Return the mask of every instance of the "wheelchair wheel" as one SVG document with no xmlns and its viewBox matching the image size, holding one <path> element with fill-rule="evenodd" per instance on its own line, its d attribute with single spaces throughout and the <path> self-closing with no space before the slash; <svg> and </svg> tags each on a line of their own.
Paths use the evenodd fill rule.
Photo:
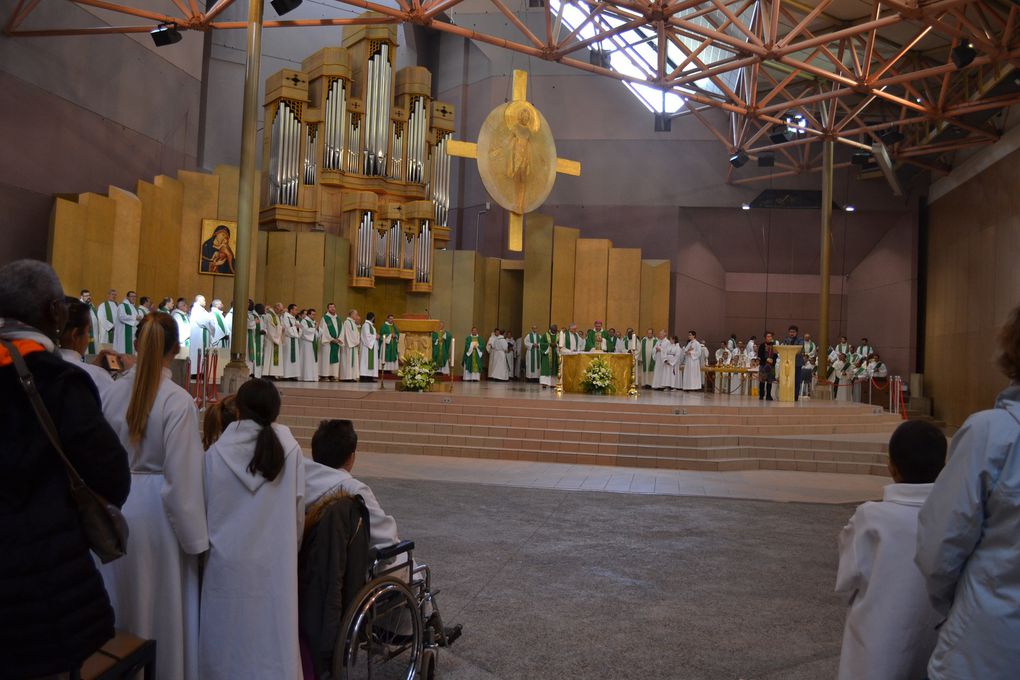
<svg viewBox="0 0 1020 680">
<path fill-rule="evenodd" d="M 434 680 L 436 676 L 437 656 L 435 649 L 424 649 L 422 656 L 421 669 L 419 675 L 420 680 Z"/>
<path fill-rule="evenodd" d="M 342 622 L 333 664 L 333 675 L 340 680 L 413 680 L 422 663 L 423 651 L 423 624 L 416 596 L 403 581 L 391 576 L 369 582 L 357 595 Z"/>
</svg>

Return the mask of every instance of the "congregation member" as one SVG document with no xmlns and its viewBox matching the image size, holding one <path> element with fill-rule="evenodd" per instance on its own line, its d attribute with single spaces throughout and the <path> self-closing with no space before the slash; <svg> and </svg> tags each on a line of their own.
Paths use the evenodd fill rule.
<svg viewBox="0 0 1020 680">
<path fill-rule="evenodd" d="M 98 353 L 96 336 L 97 336 L 99 325 L 97 312 L 92 300 L 90 291 L 87 289 L 81 289 L 78 300 L 88 306 L 90 318 L 89 339 L 85 354 L 89 357 Z"/>
<path fill-rule="evenodd" d="M 145 317 L 139 335 L 138 363 L 109 389 L 103 412 L 129 453 L 131 468 L 131 490 L 122 512 L 130 527 L 126 556 L 100 567 L 116 613 L 117 625 L 141 637 L 158 640 L 157 676 L 190 680 L 198 678 L 199 555 L 209 549 L 203 480 L 203 454 L 194 399 L 170 379 L 169 364 L 178 351 L 177 324 L 167 315 L 155 314 Z"/>
<path fill-rule="evenodd" d="M 594 328 L 587 331 L 585 338 L 584 351 L 588 352 L 593 351 L 607 351 L 606 334 L 603 330 L 603 322 L 597 319 L 594 323 Z M 575 328 L 572 324 L 571 331 Z"/>
<path fill-rule="evenodd" d="M 204 449 L 208 450 L 219 438 L 229 424 L 238 420 L 238 413 L 236 403 L 236 395 L 228 395 L 207 406 L 202 423 L 202 444 Z"/>
<path fill-rule="evenodd" d="M 449 376 L 451 367 L 452 335 L 446 328 L 444 322 L 440 321 L 438 329 L 432 333 L 432 361 L 438 373 Z"/>
<path fill-rule="evenodd" d="M 1020 307 L 1014 309 L 999 334 L 999 367 L 1011 383 L 997 396 L 994 408 L 971 415 L 953 437 L 947 463 L 919 513 L 916 562 L 924 578 L 929 601 L 944 621 L 938 628 L 938 638 L 926 671 L 930 680 L 983 679 L 1015 678 L 1020 664 L 1020 546 L 1016 538 L 1020 522 L 1020 374 Z"/>
<path fill-rule="evenodd" d="M 202 578 L 199 665 L 202 680 L 289 680 L 303 677 L 298 638 L 297 563 L 305 511 L 304 456 L 289 429 L 276 423 L 282 405 L 279 393 L 271 382 L 255 378 L 242 385 L 235 396 L 239 419 L 229 425 L 204 456 L 206 492 L 204 510 L 208 517 L 209 552 Z"/>
<path fill-rule="evenodd" d="M 299 380 L 306 382 L 317 382 L 319 378 L 318 374 L 319 362 L 319 342 L 318 327 L 316 321 L 316 310 L 308 309 L 299 323 L 300 335 L 300 357 L 299 361 L 300 365 Z"/>
<path fill-rule="evenodd" d="M 918 532 L 918 514 L 929 495 L 946 459 L 946 438 L 937 427 L 925 421 L 908 421 L 898 427 L 889 440 L 888 469 L 894 483 L 885 486 L 882 501 L 865 503 L 858 508 L 839 536 L 839 564 L 835 590 L 849 599 L 838 674 L 838 680 L 924 680 L 928 661 L 935 646 L 940 618 L 929 602 L 924 578 L 914 563 Z M 965 677 L 995 678 L 988 674 L 973 674 Z"/>
<path fill-rule="evenodd" d="M 781 344 L 793 346 L 798 346 L 802 348 L 796 355 L 794 372 L 795 392 L 794 390 L 795 401 L 798 401 L 802 392 L 802 386 L 803 374 L 802 370 L 804 363 L 805 352 L 804 348 L 805 340 L 799 337 L 799 327 L 796 325 L 790 325 L 788 329 L 788 335 Z"/>
<path fill-rule="evenodd" d="M 262 319 L 263 341 L 263 354 L 262 377 L 277 379 L 283 377 L 283 327 L 281 315 L 283 310 L 282 303 L 278 302 L 273 306 L 267 305 Z"/>
<path fill-rule="evenodd" d="M 688 336 L 688 340 L 683 349 L 684 358 L 682 380 L 679 387 L 685 391 L 697 391 L 702 389 L 702 367 L 706 351 L 698 340 L 696 331 L 690 330 Z"/>
<path fill-rule="evenodd" d="M 95 386 L 101 402 L 114 382 L 110 372 L 101 367 L 103 359 L 109 354 L 113 354 L 111 350 L 105 350 L 96 356 L 95 363 L 86 362 L 84 356 L 89 342 L 91 318 L 90 308 L 78 299 L 67 297 L 67 319 L 59 340 L 59 353 L 62 358 L 87 373 Z"/>
<path fill-rule="evenodd" d="M 262 377 L 264 359 L 263 354 L 263 341 L 262 318 L 266 309 L 261 303 L 257 304 L 249 298 L 248 305 L 246 331 L 246 360 L 250 377 Z"/>
<path fill-rule="evenodd" d="M 361 330 L 359 325 L 360 315 L 356 309 L 350 309 L 342 325 L 340 343 L 340 357 L 341 361 L 339 379 L 343 381 L 357 382 L 360 378 L 360 360 Z"/>
<path fill-rule="evenodd" d="M 282 338 L 281 349 L 282 356 L 283 380 L 297 380 L 300 375 L 299 341 L 301 332 L 296 315 L 298 310 L 296 304 L 290 303 L 281 319 Z"/>
<path fill-rule="evenodd" d="M 667 335 L 665 330 L 661 330 L 653 350 L 654 368 L 652 383 L 652 390 L 672 389 L 676 386 L 674 369 L 677 362 L 676 354 L 673 350 L 674 344 Z"/>
<path fill-rule="evenodd" d="M 117 303 L 116 299 L 117 291 L 114 289 L 110 289 L 107 294 L 107 299 L 97 309 L 97 317 L 99 324 L 95 332 L 96 338 L 96 349 L 114 349 L 115 337 L 115 331 L 117 323 Z"/>
<path fill-rule="evenodd" d="M 135 304 L 138 298 L 134 291 L 129 291 L 123 301 L 118 305 L 117 310 L 116 324 L 114 334 L 114 349 L 118 354 L 132 355 L 136 354 L 136 335 L 139 323 L 144 314 Z"/>
<path fill-rule="evenodd" d="M 360 355 L 360 378 L 373 381 L 379 377 L 379 361 L 380 357 L 379 346 L 379 338 L 374 325 L 375 316 L 374 312 L 368 312 L 361 328 L 359 349 Z"/>
<path fill-rule="evenodd" d="M 327 304 L 327 311 L 322 317 L 318 327 L 319 347 L 319 368 L 318 373 L 321 380 L 335 381 L 339 378 L 340 368 L 341 325 L 336 312 L 335 304 L 331 302 Z"/>
<path fill-rule="evenodd" d="M 485 349 L 489 357 L 488 378 L 494 380 L 505 382 L 510 378 L 507 354 L 508 348 L 507 342 L 503 336 L 501 330 L 496 328 L 486 345 Z"/>
<path fill-rule="evenodd" d="M 537 381 L 541 376 L 541 359 L 540 336 L 537 330 L 537 326 L 532 325 L 530 331 L 523 339 L 523 346 L 524 354 L 523 358 L 524 366 L 524 376 L 527 381 Z"/>
<path fill-rule="evenodd" d="M 774 348 L 774 338 L 771 332 L 767 331 L 764 336 L 762 345 L 758 350 L 757 358 L 758 362 L 758 400 L 773 401 L 772 392 L 772 387 L 776 377 L 776 367 L 778 356 Z"/>
<path fill-rule="evenodd" d="M 484 355 L 483 348 L 477 327 L 472 327 L 469 335 L 465 338 L 464 349 L 461 362 L 463 370 L 462 380 L 466 382 L 471 381 L 480 381 L 483 364 Z"/>
<path fill-rule="evenodd" d="M 655 353 L 655 346 L 658 341 L 652 328 L 648 328 L 645 335 L 640 341 L 637 348 L 638 356 L 638 369 L 639 379 L 638 384 L 643 387 L 651 387 L 654 376 L 656 354 Z"/>
<path fill-rule="evenodd" d="M 559 334 L 557 324 L 550 324 L 549 330 L 540 336 L 539 341 L 540 363 L 540 376 L 539 381 L 542 388 L 556 387 L 558 383 L 560 361 L 558 340 Z"/>
<path fill-rule="evenodd" d="M 381 328 L 381 345 L 382 367 L 385 372 L 394 373 L 399 369 L 399 330 L 395 324 L 393 315 L 389 314 Z"/>
</svg>

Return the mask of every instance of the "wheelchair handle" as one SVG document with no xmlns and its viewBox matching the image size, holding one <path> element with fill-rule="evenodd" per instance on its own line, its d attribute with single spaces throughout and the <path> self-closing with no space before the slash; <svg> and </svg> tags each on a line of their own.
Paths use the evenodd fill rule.
<svg viewBox="0 0 1020 680">
<path fill-rule="evenodd" d="M 388 560 L 400 554 L 409 552 L 413 550 L 415 546 L 414 541 L 406 540 L 390 546 L 379 548 L 373 548 L 370 553 L 370 559 L 382 561 Z"/>
</svg>

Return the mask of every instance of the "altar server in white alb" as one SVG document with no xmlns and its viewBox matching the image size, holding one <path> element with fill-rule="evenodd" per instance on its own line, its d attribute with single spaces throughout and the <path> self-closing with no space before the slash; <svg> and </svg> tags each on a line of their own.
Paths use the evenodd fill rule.
<svg viewBox="0 0 1020 680">
<path fill-rule="evenodd" d="M 307 382 L 318 382 L 318 354 L 319 350 L 318 331 L 316 320 L 316 310 L 308 309 L 300 322 L 300 373 L 299 380 Z"/>
<path fill-rule="evenodd" d="M 335 303 L 328 303 L 326 312 L 322 317 L 318 327 L 319 349 L 319 375 L 321 379 L 334 381 L 339 377 L 340 363 L 340 340 L 341 326 L 336 311 Z"/>
<path fill-rule="evenodd" d="M 129 454 L 132 476 L 130 495 L 122 510 L 130 528 L 126 555 L 100 567 L 115 610 L 117 626 L 144 638 L 158 640 L 157 677 L 198 680 L 199 555 L 209 549 L 203 480 L 203 453 L 194 401 L 188 393 L 172 381 L 168 367 L 178 350 L 177 324 L 167 314 L 149 314 L 141 324 L 138 363 L 107 391 L 103 412 Z"/>
<path fill-rule="evenodd" d="M 373 379 L 377 378 L 379 374 L 379 339 L 374 324 L 375 316 L 374 312 L 369 312 L 361 329 L 360 342 L 360 376 Z"/>
<path fill-rule="evenodd" d="M 531 325 L 531 330 L 525 337 L 523 341 L 525 368 L 525 377 L 529 380 L 536 380 L 540 378 L 541 374 L 541 351 L 539 346 L 540 338 L 535 325 Z"/>
<path fill-rule="evenodd" d="M 212 316 L 206 309 L 206 298 L 200 294 L 195 296 L 190 315 L 190 338 L 189 357 L 192 375 L 196 375 L 202 369 L 202 360 L 208 360 L 209 351 L 212 345 L 212 339 L 214 331 L 214 321 Z"/>
<path fill-rule="evenodd" d="M 653 349 L 653 358 L 655 362 L 651 388 L 657 390 L 666 389 L 673 389 L 674 385 L 674 367 L 676 362 L 668 364 L 673 346 L 665 330 L 660 330 L 658 339 Z"/>
<path fill-rule="evenodd" d="M 299 339 L 301 334 L 296 316 L 297 310 L 297 304 L 290 304 L 282 317 L 282 341 L 281 346 L 283 373 L 283 379 L 297 379 L 300 375 Z"/>
<path fill-rule="evenodd" d="M 137 297 L 135 291 L 129 291 L 125 299 L 117 306 L 117 316 L 114 334 L 114 349 L 119 353 L 130 355 L 137 354 L 135 345 L 137 328 L 144 314 L 136 305 Z"/>
<path fill-rule="evenodd" d="M 918 550 L 919 514 L 945 463 L 946 441 L 944 434 L 929 422 L 909 421 L 899 426 L 890 439 L 888 467 L 894 483 L 885 486 L 882 502 L 866 502 L 858 508 L 839 536 L 839 564 L 835 590 L 848 599 L 849 605 L 845 626 L 838 675 L 838 680 L 923 680 L 936 643 L 942 618 L 930 602 L 923 573 L 914 562 Z M 981 674 L 952 676 L 980 678 L 1005 677 Z"/>
<path fill-rule="evenodd" d="M 283 307 L 282 303 L 278 302 L 271 306 L 267 306 L 262 319 L 262 327 L 265 334 L 263 338 L 263 362 L 262 373 L 264 377 L 279 378 L 283 376 L 283 330 L 282 319 Z"/>
<path fill-rule="evenodd" d="M 507 359 L 507 342 L 503 337 L 500 329 L 495 329 L 486 344 L 486 348 L 489 358 L 488 377 L 493 380 L 506 381 L 509 379 L 509 373 Z"/>
<path fill-rule="evenodd" d="M 97 350 L 106 349 L 114 349 L 115 331 L 117 320 L 117 305 L 116 297 L 118 292 L 114 289 L 109 289 L 106 301 L 100 304 L 97 309 L 98 326 L 94 331 L 94 336 L 96 340 L 96 346 Z"/>
<path fill-rule="evenodd" d="M 359 325 L 360 317 L 357 309 L 351 309 L 342 326 L 340 352 L 341 363 L 339 376 L 341 381 L 358 381 L 360 377 L 360 361 L 359 350 L 361 343 L 361 334 Z"/>
<path fill-rule="evenodd" d="M 204 456 L 210 550 L 203 573 L 199 653 L 201 680 L 298 680 L 302 675 L 298 634 L 297 565 L 305 512 L 304 458 L 299 445 L 286 427 L 276 424 L 281 402 L 274 384 L 258 378 L 242 384 L 235 399 L 240 419 L 230 424 Z"/>
</svg>

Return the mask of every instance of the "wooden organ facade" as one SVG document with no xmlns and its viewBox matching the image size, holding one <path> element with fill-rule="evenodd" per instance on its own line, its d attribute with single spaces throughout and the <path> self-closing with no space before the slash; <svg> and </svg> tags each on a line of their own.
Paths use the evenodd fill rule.
<svg viewBox="0 0 1020 680">
<path fill-rule="evenodd" d="M 347 27 L 340 47 L 325 47 L 303 61 L 301 71 L 283 69 L 266 80 L 260 228 L 269 231 L 323 231 L 341 236 L 351 244 L 349 282 L 352 288 L 373 288 L 377 278 L 406 279 L 409 293 L 431 293 L 433 284 L 434 252 L 449 243 L 450 161 L 447 146 L 454 129 L 453 106 L 431 99 L 431 72 L 415 65 L 396 70 L 397 33 L 395 25 Z"/>
</svg>

